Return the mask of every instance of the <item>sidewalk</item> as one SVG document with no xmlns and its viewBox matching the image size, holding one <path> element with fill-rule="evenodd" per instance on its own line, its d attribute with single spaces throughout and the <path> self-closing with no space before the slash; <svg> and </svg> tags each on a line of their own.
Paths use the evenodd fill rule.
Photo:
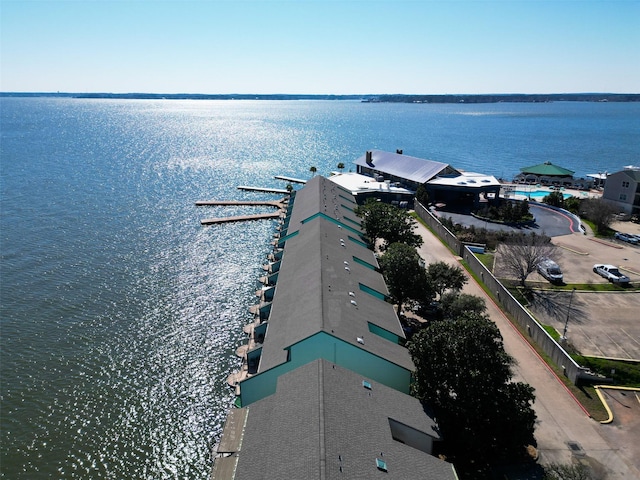
<svg viewBox="0 0 640 480">
<path fill-rule="evenodd" d="M 535 388 L 536 401 L 533 408 L 538 416 L 535 435 L 541 464 L 570 463 L 573 458 L 581 459 L 606 474 L 606 480 L 617 480 L 640 479 L 640 460 L 622 457 L 619 452 L 620 445 L 617 441 L 614 429 L 609 425 L 604 425 L 591 419 L 563 384 L 542 360 L 514 326 L 509 321 L 498 307 L 470 275 L 469 280 L 463 289 L 464 293 L 475 295 L 485 299 L 488 314 L 498 327 L 503 337 L 505 350 L 516 360 L 517 364 L 514 368 L 514 380 L 526 382 Z M 417 251 L 427 264 L 437 261 L 444 261 L 453 265 L 459 265 L 459 257 L 454 256 L 427 228 L 418 222 L 418 232 L 425 242 Z M 599 433 L 608 428 L 606 438 Z"/>
</svg>

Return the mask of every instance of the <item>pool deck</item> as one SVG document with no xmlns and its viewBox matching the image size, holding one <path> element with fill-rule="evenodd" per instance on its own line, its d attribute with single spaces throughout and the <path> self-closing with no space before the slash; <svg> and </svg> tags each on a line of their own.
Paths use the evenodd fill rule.
<svg viewBox="0 0 640 480">
<path fill-rule="evenodd" d="M 558 187 L 513 183 L 502 184 L 501 192 L 501 196 L 504 196 L 504 190 L 507 188 L 513 188 L 514 191 L 523 192 L 527 192 L 527 194 L 513 194 L 510 198 L 518 199 L 520 200 L 529 198 L 529 192 L 532 194 L 541 192 L 547 194 L 551 193 L 555 191 L 559 191 L 565 195 L 570 195 L 579 198 L 600 198 L 602 195 L 602 191 L 594 190 L 580 190 L 561 187 L 559 190 Z"/>
</svg>

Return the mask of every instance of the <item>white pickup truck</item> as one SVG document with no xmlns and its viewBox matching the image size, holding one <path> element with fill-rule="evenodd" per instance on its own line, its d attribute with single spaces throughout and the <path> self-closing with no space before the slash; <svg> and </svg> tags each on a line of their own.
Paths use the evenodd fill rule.
<svg viewBox="0 0 640 480">
<path fill-rule="evenodd" d="M 597 264 L 593 266 L 593 271 L 613 283 L 629 283 L 630 279 L 619 271 L 619 269 L 613 265 L 603 264 Z"/>
</svg>

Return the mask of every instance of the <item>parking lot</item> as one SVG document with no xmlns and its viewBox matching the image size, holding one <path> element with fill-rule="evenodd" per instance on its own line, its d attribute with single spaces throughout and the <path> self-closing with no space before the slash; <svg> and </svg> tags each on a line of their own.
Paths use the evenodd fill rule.
<svg viewBox="0 0 640 480">
<path fill-rule="evenodd" d="M 534 316 L 543 324 L 552 325 L 561 334 L 565 333 L 569 342 L 584 355 L 640 360 L 640 292 L 630 289 L 617 292 L 591 292 L 587 290 L 561 291 L 544 289 L 549 283 L 535 271 L 528 277 L 527 282 L 538 283 L 543 288 L 535 291 L 529 307 Z M 593 272 L 593 265 L 597 263 L 614 264 L 629 278 L 633 287 L 640 285 L 640 247 L 613 240 L 607 241 L 580 234 L 572 234 L 555 237 L 551 240 L 558 248 L 556 261 L 562 269 L 565 284 L 589 284 L 608 283 L 605 279 Z M 494 271 L 498 277 L 508 278 L 498 254 Z"/>
</svg>

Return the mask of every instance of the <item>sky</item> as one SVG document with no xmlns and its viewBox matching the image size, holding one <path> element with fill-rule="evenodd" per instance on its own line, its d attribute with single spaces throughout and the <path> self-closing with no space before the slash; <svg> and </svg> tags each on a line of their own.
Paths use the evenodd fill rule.
<svg viewBox="0 0 640 480">
<path fill-rule="evenodd" d="M 202 93 L 207 94 L 251 93 L 270 94 L 449 94 L 512 93 L 640 93 L 640 0 L 496 0 L 291 0 L 287 1 L 203 0 L 0 0 L 0 92 Z"/>
</svg>

